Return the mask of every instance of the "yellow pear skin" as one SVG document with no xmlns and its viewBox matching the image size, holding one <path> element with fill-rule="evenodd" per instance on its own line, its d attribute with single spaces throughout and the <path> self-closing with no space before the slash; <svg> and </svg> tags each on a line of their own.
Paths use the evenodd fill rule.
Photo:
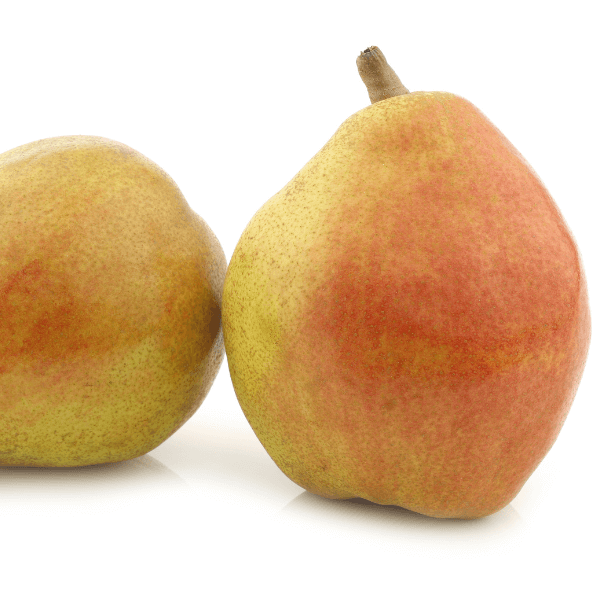
<svg viewBox="0 0 600 600">
<path fill-rule="evenodd" d="M 433 517 L 470 519 L 490 515 L 510 503 L 553 444 L 568 413 L 584 369 L 592 329 L 582 260 L 570 231 L 553 199 L 526 161 L 494 125 L 469 101 L 447 92 L 413 92 L 382 99 L 351 116 L 310 162 L 255 214 L 240 238 L 228 268 L 223 297 L 223 329 L 230 373 L 240 405 L 261 443 L 282 471 L 304 489 L 331 499 L 363 498 L 379 504 L 396 505 Z"/>
<path fill-rule="evenodd" d="M 66 467 L 115 462 L 137 457 L 155 448 L 186 422 L 204 400 L 223 360 L 223 347 L 220 312 L 226 261 L 222 248 L 207 224 L 191 209 L 174 181 L 152 161 L 125 145 L 102 137 L 72 136 L 46 139 L 25 145 L 0 155 L 0 465 Z"/>
</svg>

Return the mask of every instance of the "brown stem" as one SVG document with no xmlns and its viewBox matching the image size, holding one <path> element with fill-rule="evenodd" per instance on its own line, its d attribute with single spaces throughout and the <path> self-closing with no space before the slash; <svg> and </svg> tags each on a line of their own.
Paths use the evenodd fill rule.
<svg viewBox="0 0 600 600">
<path fill-rule="evenodd" d="M 384 55 L 377 46 L 372 46 L 361 52 L 356 61 L 360 75 L 367 88 L 369 95 L 372 104 L 385 99 L 409 93 L 409 91 L 402 83 L 394 71 L 387 62 Z"/>
</svg>

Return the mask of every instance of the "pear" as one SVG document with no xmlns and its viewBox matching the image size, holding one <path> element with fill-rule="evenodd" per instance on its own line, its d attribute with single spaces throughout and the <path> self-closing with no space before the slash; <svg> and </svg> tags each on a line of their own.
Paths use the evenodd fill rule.
<svg viewBox="0 0 600 600">
<path fill-rule="evenodd" d="M 513 499 L 556 440 L 581 380 L 590 340 L 590 314 L 582 260 L 570 230 L 546 188 L 518 151 L 474 105 L 457 95 L 444 92 L 408 92 L 376 46 L 368 48 L 356 61 L 373 103 L 347 119 L 328 142 L 291 181 L 255 214 L 240 238 L 227 270 L 223 300 L 223 330 L 230 375 L 242 410 L 261 443 L 283 473 L 304 489 L 330 499 L 362 498 L 378 504 L 395 505 L 436 518 L 472 519 L 496 513 Z"/>
<path fill-rule="evenodd" d="M 159 166 L 128 146 L 102 137 L 70 136 L 35 141 L 0 155 L 0 464 L 15 466 L 71 467 L 121 461 L 141 456 L 161 444 L 192 416 L 208 393 L 224 356 L 220 314 L 226 259 L 218 240 L 203 219 L 193 212 L 176 184 Z"/>
</svg>

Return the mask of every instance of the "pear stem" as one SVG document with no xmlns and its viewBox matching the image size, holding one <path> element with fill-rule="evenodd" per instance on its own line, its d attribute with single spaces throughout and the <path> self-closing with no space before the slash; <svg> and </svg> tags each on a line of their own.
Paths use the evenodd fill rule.
<svg viewBox="0 0 600 600">
<path fill-rule="evenodd" d="M 410 93 L 408 89 L 403 85 L 394 71 L 388 63 L 380 49 L 376 46 L 372 46 L 361 52 L 357 60 L 358 71 L 368 91 L 370 100 L 372 104 L 385 99 L 401 95 Z"/>
</svg>

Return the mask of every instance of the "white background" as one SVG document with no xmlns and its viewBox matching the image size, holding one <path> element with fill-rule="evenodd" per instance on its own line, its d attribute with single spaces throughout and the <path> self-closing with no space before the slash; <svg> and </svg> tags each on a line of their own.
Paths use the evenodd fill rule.
<svg viewBox="0 0 600 600">
<path fill-rule="evenodd" d="M 409 90 L 445 90 L 467 97 L 489 117 L 532 164 L 555 199 L 572 230 L 583 255 L 594 317 L 600 315 L 598 56 L 596 2 L 443 2 L 411 1 L 193 2 L 189 1 L 7 2 L 0 3 L 0 152 L 41 138 L 74 134 L 100 135 L 123 142 L 154 160 L 173 177 L 194 209 L 209 223 L 230 259 L 240 234 L 258 208 L 292 178 L 349 116 L 370 103 L 354 62 L 361 49 L 378 44 Z M 595 338 L 576 400 L 558 441 L 515 500 L 498 514 L 476 521 L 435 520 L 400 509 L 350 501 L 331 501 L 309 494 L 286 478 L 263 450 L 237 404 L 225 361 L 206 402 L 185 426 L 148 456 L 121 464 L 62 470 L 0 468 L 0 595 L 7 600 L 49 597 L 74 598 L 515 598 L 600 598 L 598 578 L 599 349 Z"/>
</svg>

